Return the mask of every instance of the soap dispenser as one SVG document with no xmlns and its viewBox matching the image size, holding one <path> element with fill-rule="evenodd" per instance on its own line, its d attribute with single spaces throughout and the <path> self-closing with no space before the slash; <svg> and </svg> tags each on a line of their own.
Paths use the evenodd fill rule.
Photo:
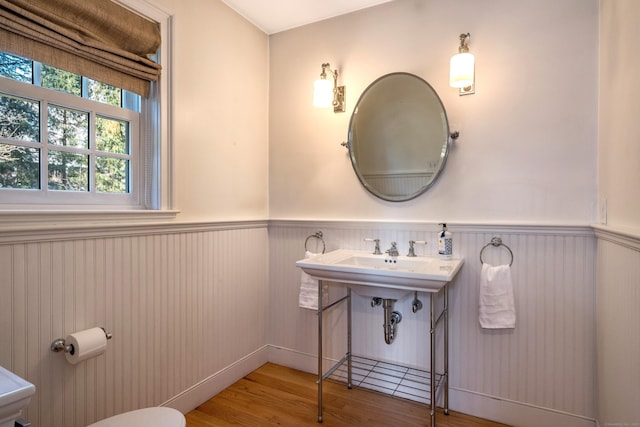
<svg viewBox="0 0 640 427">
<path fill-rule="evenodd" d="M 442 229 L 438 235 L 438 252 L 441 257 L 448 258 L 452 258 L 452 233 L 448 231 L 446 223 L 441 223 Z"/>
</svg>

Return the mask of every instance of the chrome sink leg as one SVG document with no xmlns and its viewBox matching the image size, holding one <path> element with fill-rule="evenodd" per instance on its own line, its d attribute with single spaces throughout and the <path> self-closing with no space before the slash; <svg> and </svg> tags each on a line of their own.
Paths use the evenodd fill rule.
<svg viewBox="0 0 640 427">
<path fill-rule="evenodd" d="M 323 419 L 322 414 L 322 397 L 323 367 L 322 359 L 323 353 L 322 343 L 323 339 L 322 340 L 323 312 L 322 300 L 323 292 L 323 281 L 318 279 L 318 308 L 317 312 L 318 320 L 318 423 L 322 423 Z"/>
<path fill-rule="evenodd" d="M 444 381 L 445 379 L 444 388 L 444 414 L 449 416 L 449 350 L 449 343 L 448 306 L 448 285 L 449 284 L 445 285 L 443 290 L 444 294 L 444 363 Z"/>
<path fill-rule="evenodd" d="M 347 295 L 348 299 L 347 304 L 347 385 L 350 390 L 352 387 L 352 315 L 351 288 L 347 286 Z"/>
<path fill-rule="evenodd" d="M 431 406 L 430 410 L 431 422 L 431 427 L 436 425 L 436 385 L 436 354 L 435 350 L 436 344 L 436 329 L 435 306 L 436 293 L 431 293 L 430 298 L 430 369 L 431 373 L 430 390 L 430 398 Z"/>
</svg>

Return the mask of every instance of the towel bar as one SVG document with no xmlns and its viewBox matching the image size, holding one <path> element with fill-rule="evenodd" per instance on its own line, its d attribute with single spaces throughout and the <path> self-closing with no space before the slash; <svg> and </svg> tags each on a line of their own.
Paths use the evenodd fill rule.
<svg viewBox="0 0 640 427">
<path fill-rule="evenodd" d="M 323 235 L 322 231 L 319 231 L 315 233 L 308 236 L 305 241 L 304 245 L 305 249 L 305 251 L 310 252 L 308 248 L 308 244 L 309 240 L 313 238 L 319 240 L 322 244 L 322 253 L 325 253 L 326 247 L 325 242 L 323 239 Z"/>
<path fill-rule="evenodd" d="M 512 250 L 507 245 L 503 243 L 501 238 L 497 237 L 493 237 L 490 242 L 483 246 L 480 252 L 480 258 L 481 264 L 485 264 L 482 258 L 482 255 L 484 251 L 487 247 L 492 246 L 496 247 L 503 246 L 507 249 L 510 255 L 511 259 L 509 266 L 513 265 L 514 257 Z"/>
</svg>

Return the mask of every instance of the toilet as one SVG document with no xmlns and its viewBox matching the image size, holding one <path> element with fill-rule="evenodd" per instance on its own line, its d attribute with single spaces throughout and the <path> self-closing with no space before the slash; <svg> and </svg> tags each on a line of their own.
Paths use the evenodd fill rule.
<svg viewBox="0 0 640 427">
<path fill-rule="evenodd" d="M 4 368 L 0 365 L 0 427 L 13 427 L 15 422 L 29 402 L 35 391 L 35 386 Z M 174 409 L 166 407 L 152 407 L 132 411 L 113 416 L 94 423 L 86 427 L 121 427 L 125 426 L 138 427 L 186 427 L 186 420 L 182 413 Z"/>
<path fill-rule="evenodd" d="M 125 426 L 146 427 L 186 427 L 186 420 L 182 413 L 174 409 L 165 407 L 152 407 L 131 411 L 110 417 L 89 425 L 88 427 L 121 427 Z"/>
</svg>

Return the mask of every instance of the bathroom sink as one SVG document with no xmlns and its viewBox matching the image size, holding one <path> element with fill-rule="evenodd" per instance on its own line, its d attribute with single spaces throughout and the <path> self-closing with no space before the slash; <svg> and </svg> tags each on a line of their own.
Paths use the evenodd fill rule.
<svg viewBox="0 0 640 427">
<path fill-rule="evenodd" d="M 315 279 L 348 284 L 357 293 L 364 296 L 374 296 L 382 298 L 400 299 L 411 291 L 436 292 L 453 279 L 463 264 L 464 259 L 443 259 L 436 257 L 421 256 L 417 257 L 374 255 L 368 252 L 340 249 L 328 253 L 305 259 L 296 262 L 296 266 L 300 268 Z"/>
<path fill-rule="evenodd" d="M 20 416 L 22 409 L 26 407 L 35 391 L 35 386 L 18 376 L 0 366 L 0 427 L 10 426 L 14 426 L 14 420 Z"/>
</svg>

